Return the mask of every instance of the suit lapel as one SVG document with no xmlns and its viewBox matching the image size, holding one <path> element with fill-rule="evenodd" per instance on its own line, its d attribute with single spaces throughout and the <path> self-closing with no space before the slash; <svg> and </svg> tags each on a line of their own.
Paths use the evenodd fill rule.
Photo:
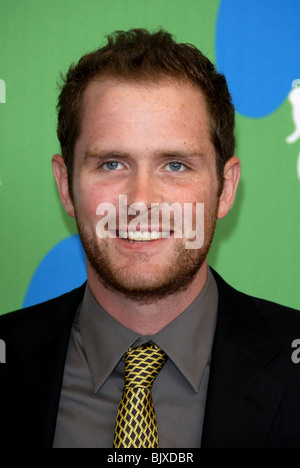
<svg viewBox="0 0 300 468">
<path fill-rule="evenodd" d="M 69 339 L 74 316 L 83 296 L 85 285 L 59 298 L 28 309 L 25 323 L 14 329 L 7 339 L 8 345 L 8 360 L 11 356 L 11 367 L 14 375 L 13 380 L 12 391 L 16 392 L 17 408 L 12 409 L 16 414 L 16 420 L 21 428 L 25 428 L 24 434 L 19 436 L 30 444 L 40 447 L 48 448 L 52 447 L 65 363 Z M 31 433 L 25 430 L 27 426 L 31 428 Z M 25 423 L 30 420 L 30 424 Z"/>
<path fill-rule="evenodd" d="M 220 448 L 259 447 L 263 446 L 276 411 L 285 391 L 284 385 L 268 371 L 268 364 L 281 350 L 280 346 L 268 329 L 264 320 L 262 314 L 254 300 L 243 294 L 239 293 L 229 286 L 214 272 L 219 292 L 219 299 L 218 322 L 214 342 L 205 417 L 203 430 L 202 447 Z"/>
</svg>

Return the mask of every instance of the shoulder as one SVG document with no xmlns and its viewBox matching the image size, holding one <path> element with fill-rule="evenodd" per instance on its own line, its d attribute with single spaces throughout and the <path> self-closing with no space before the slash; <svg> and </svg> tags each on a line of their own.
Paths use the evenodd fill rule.
<svg viewBox="0 0 300 468">
<path fill-rule="evenodd" d="M 300 311 L 296 309 L 285 306 L 271 301 L 265 300 L 260 298 L 252 297 L 252 300 L 260 310 L 269 328 L 277 337 L 281 341 L 289 341 L 300 338 Z"/>
<path fill-rule="evenodd" d="M 25 308 L 13 311 L 0 316 L 0 338 L 4 338 L 12 332 L 23 327 L 28 328 L 29 324 L 45 324 L 62 322 L 70 316 L 75 313 L 82 300 L 85 288 L 85 283 L 84 285 L 60 296 L 44 302 Z"/>
<path fill-rule="evenodd" d="M 290 340 L 292 337 L 300 339 L 300 311 L 296 309 L 267 300 L 249 295 L 235 289 L 224 281 L 219 274 L 212 270 L 214 276 L 217 283 L 219 293 L 220 309 L 231 309 L 231 318 L 237 322 L 242 321 L 244 316 L 260 317 L 268 327 L 280 340 Z"/>
</svg>

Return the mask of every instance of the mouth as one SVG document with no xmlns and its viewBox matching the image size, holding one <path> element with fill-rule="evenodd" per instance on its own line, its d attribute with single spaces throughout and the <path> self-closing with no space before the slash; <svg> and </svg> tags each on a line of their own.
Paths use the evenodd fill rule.
<svg viewBox="0 0 300 468">
<path fill-rule="evenodd" d="M 170 238 L 172 232 L 168 231 L 155 231 L 157 230 L 149 231 L 129 231 L 119 230 L 121 231 L 117 231 L 117 237 L 118 237 L 128 242 L 133 243 L 145 243 L 164 238 Z"/>
</svg>

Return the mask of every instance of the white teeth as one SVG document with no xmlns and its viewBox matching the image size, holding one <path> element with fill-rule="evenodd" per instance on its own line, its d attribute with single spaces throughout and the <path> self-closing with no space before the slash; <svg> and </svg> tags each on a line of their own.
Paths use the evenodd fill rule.
<svg viewBox="0 0 300 468">
<path fill-rule="evenodd" d="M 163 238 L 168 237 L 170 236 L 170 232 L 164 231 L 163 232 L 157 231 L 127 231 L 119 231 L 119 237 L 122 238 L 137 241 L 148 241 Z"/>
<path fill-rule="evenodd" d="M 122 238 L 126 239 L 128 237 L 127 232 L 128 231 L 119 231 L 119 237 Z"/>
</svg>

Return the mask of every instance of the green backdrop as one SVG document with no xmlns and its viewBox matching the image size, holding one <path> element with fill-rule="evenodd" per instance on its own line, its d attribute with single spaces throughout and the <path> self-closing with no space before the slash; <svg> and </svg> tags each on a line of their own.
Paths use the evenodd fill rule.
<svg viewBox="0 0 300 468">
<path fill-rule="evenodd" d="M 0 208 L 1 218 L 0 245 L 1 297 L 0 314 L 21 307 L 31 280 L 39 264 L 53 247 L 77 231 L 74 222 L 65 215 L 59 201 L 51 170 L 51 156 L 60 149 L 56 134 L 56 116 L 57 82 L 60 72 L 65 72 L 70 63 L 101 44 L 105 35 L 115 30 L 142 27 L 153 29 L 161 26 L 173 33 L 179 41 L 195 43 L 212 61 L 216 61 L 216 29 L 220 4 L 219 0 L 66 0 L 0 0 L 0 88 Z M 233 286 L 248 293 L 300 309 L 299 281 L 300 273 L 300 219 L 299 215 L 300 181 L 297 172 L 297 160 L 300 140 L 292 144 L 285 142 L 294 129 L 291 104 L 287 96 L 275 110 L 260 118 L 248 117 L 237 112 L 237 153 L 242 163 L 242 176 L 237 200 L 230 214 L 218 223 L 214 245 L 209 256 L 210 264 Z"/>
</svg>

